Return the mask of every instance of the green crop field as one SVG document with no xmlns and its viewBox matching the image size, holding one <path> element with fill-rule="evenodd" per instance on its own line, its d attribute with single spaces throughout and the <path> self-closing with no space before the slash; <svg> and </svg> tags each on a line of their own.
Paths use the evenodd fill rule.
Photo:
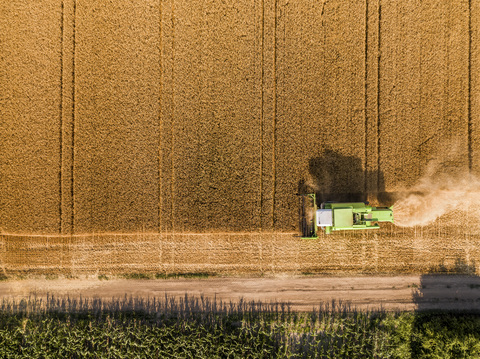
<svg viewBox="0 0 480 359">
<path fill-rule="evenodd" d="M 16 302 L 7 299 L 1 303 L 0 318 L 0 356 L 7 358 L 61 357 L 66 358 L 129 358 L 137 356 L 153 358 L 402 358 L 434 357 L 449 358 L 472 358 L 480 356 L 480 315 L 476 313 L 442 312 L 411 312 L 357 311 L 346 304 L 338 303 L 323 304 L 312 312 L 302 313 L 291 312 L 288 304 L 254 302 L 224 303 L 218 301 L 186 296 L 180 299 L 168 298 L 153 298 L 146 300 L 127 298 L 108 301 L 50 297 L 45 300 L 31 298 Z"/>
</svg>

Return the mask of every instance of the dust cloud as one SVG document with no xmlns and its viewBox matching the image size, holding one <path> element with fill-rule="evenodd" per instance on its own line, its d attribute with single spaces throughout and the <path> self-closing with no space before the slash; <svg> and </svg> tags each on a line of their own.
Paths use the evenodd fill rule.
<svg viewBox="0 0 480 359">
<path fill-rule="evenodd" d="M 456 173 L 438 173 L 438 162 L 434 162 L 429 165 L 425 174 L 414 186 L 403 192 L 395 203 L 393 207 L 395 219 L 395 224 L 402 227 L 425 226 L 433 223 L 439 218 L 443 216 L 462 212 L 469 215 L 480 215 L 480 179 L 466 171 L 460 171 Z"/>
</svg>

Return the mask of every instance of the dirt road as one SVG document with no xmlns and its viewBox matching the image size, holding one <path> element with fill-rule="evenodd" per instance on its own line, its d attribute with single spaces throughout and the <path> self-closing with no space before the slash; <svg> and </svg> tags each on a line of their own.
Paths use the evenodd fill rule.
<svg viewBox="0 0 480 359">
<path fill-rule="evenodd" d="M 243 278 L 227 278 L 164 280 L 135 280 L 119 279 L 101 280 L 89 278 L 79 279 L 34 279 L 0 282 L 0 298 L 19 299 L 30 295 L 45 296 L 49 293 L 58 296 L 107 298 L 130 296 L 145 297 L 183 296 L 187 293 L 193 296 L 203 296 L 225 301 L 236 301 L 241 299 L 269 302 L 290 302 L 293 310 L 308 311 L 322 302 L 341 301 L 350 303 L 352 307 L 364 310 L 382 307 L 387 310 L 441 309 L 480 309 L 480 278 L 471 276 L 445 275 L 409 275 L 411 276 L 339 277 L 307 277 Z"/>
</svg>

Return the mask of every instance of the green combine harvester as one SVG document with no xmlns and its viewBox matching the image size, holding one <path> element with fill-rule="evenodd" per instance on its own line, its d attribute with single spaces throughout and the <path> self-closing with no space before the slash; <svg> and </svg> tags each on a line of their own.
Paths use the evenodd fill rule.
<svg viewBox="0 0 480 359">
<path fill-rule="evenodd" d="M 359 230 L 376 229 L 380 228 L 378 222 L 394 222 L 392 207 L 372 207 L 363 202 L 346 203 L 326 202 L 322 203 L 319 209 L 317 208 L 316 195 L 312 192 L 311 194 L 299 195 L 301 199 L 300 214 L 301 221 L 300 225 L 302 233 L 302 238 L 318 238 L 317 234 L 318 228 L 324 230 L 326 234 L 330 234 L 334 231 L 351 230 Z"/>
</svg>

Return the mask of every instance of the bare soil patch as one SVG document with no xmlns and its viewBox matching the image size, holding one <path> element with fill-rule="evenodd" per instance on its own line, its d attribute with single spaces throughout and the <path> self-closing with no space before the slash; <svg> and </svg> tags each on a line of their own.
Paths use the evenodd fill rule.
<svg viewBox="0 0 480 359">
<path fill-rule="evenodd" d="M 101 298 L 105 300 L 127 296 L 147 298 L 166 296 L 180 298 L 186 296 L 202 296 L 219 300 L 236 302 L 240 300 L 286 303 L 290 303 L 293 310 L 300 311 L 309 311 L 323 303 L 337 303 L 342 302 L 360 310 L 375 309 L 395 310 L 458 309 L 480 309 L 480 278 L 468 276 L 426 276 L 411 275 L 405 276 L 317 277 L 284 276 L 265 278 L 213 278 L 197 280 L 188 279 L 176 280 L 139 280 L 117 279 L 99 280 L 95 278 L 79 279 L 31 279 L 0 282 L 0 298 L 19 299 L 31 296 L 43 297 L 47 296 L 66 297 Z"/>
</svg>

